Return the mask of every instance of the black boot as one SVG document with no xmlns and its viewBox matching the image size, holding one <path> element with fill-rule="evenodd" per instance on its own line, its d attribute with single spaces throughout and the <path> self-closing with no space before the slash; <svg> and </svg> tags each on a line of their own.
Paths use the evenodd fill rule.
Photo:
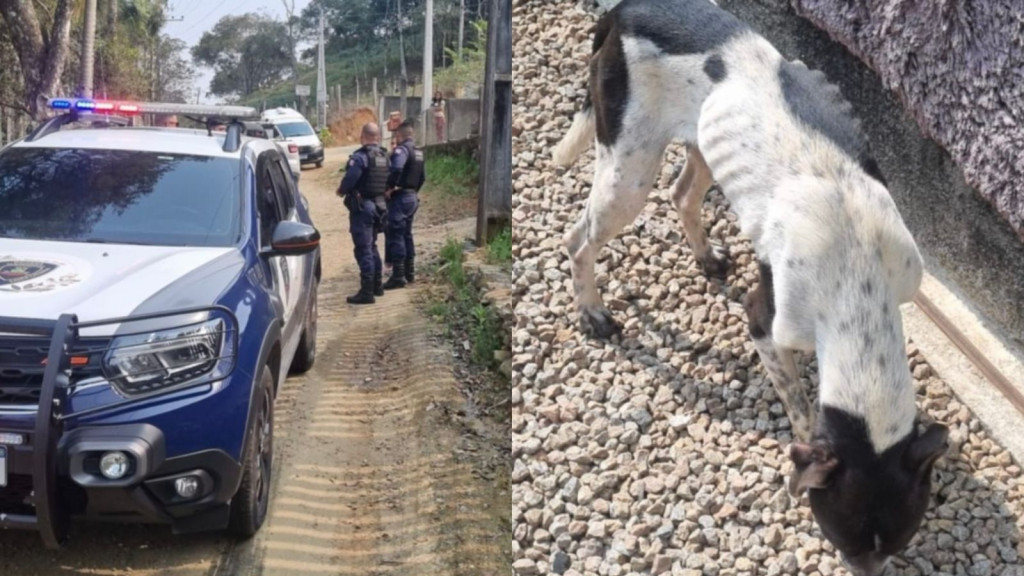
<svg viewBox="0 0 1024 576">
<path fill-rule="evenodd" d="M 351 304 L 371 304 L 375 303 L 375 299 L 373 289 L 373 284 L 372 279 L 361 279 L 361 283 L 360 290 L 354 295 L 347 297 L 347 302 Z"/>
<path fill-rule="evenodd" d="M 412 284 L 415 278 L 414 273 L 414 260 L 415 259 L 411 258 L 406 259 L 404 264 L 405 268 L 404 270 L 405 272 L 404 277 L 407 284 Z"/>
<path fill-rule="evenodd" d="M 373 290 L 374 296 L 384 296 L 384 291 L 382 285 L 382 273 L 377 273 L 374 278 Z"/>
<path fill-rule="evenodd" d="M 404 277 L 405 275 L 403 262 L 396 262 L 393 264 L 392 275 L 387 282 L 383 285 L 383 289 L 387 290 L 405 287 L 406 283 Z"/>
</svg>

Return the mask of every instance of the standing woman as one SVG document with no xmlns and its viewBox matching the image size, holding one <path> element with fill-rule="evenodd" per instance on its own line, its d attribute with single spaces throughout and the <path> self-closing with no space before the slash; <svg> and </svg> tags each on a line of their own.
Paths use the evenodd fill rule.
<svg viewBox="0 0 1024 576">
<path fill-rule="evenodd" d="M 446 142 L 446 132 L 445 101 L 441 92 L 437 91 L 434 95 L 431 106 L 433 112 L 435 125 L 436 137 L 436 142 Z"/>
</svg>

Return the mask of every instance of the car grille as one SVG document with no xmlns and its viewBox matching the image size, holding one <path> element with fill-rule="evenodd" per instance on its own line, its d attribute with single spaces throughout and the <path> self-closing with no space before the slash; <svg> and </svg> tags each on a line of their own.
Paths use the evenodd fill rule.
<svg viewBox="0 0 1024 576">
<path fill-rule="evenodd" d="M 22 514 L 31 515 L 35 513 L 34 507 L 31 503 L 31 496 L 33 488 L 32 483 L 32 478 L 30 475 L 12 474 L 7 478 L 7 485 L 0 489 L 0 511 L 9 514 Z"/>
<path fill-rule="evenodd" d="M 45 368 L 44 361 L 48 355 L 49 339 L 34 337 L 10 337 L 0 336 L 0 405 L 34 405 L 38 403 Z M 89 356 L 89 363 L 83 366 L 76 366 L 72 373 L 74 382 L 85 378 L 102 375 L 101 362 L 109 342 L 107 338 L 80 339 L 73 355 Z"/>
<path fill-rule="evenodd" d="M 311 153 L 314 151 L 314 146 L 310 145 L 306 146 L 300 146 L 298 151 L 302 154 L 306 154 Z"/>
</svg>

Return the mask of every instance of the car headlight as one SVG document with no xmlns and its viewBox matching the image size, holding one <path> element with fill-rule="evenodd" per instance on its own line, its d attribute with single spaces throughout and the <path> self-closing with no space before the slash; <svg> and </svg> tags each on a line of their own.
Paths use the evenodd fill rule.
<svg viewBox="0 0 1024 576">
<path fill-rule="evenodd" d="M 119 337 L 113 340 L 103 362 L 104 375 L 118 391 L 125 395 L 139 395 L 189 385 L 211 382 L 228 374 L 234 355 L 234 341 L 228 337 L 225 320 L 218 318 L 203 322 L 181 327 Z"/>
</svg>

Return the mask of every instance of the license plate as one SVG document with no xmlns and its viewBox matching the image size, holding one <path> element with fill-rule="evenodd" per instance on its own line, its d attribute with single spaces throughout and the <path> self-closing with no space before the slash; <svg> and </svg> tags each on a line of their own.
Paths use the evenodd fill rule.
<svg viewBox="0 0 1024 576">
<path fill-rule="evenodd" d="M 3 487 L 7 485 L 7 448 L 4 446 L 0 446 L 0 487 Z"/>
<path fill-rule="evenodd" d="M 304 160 L 308 158 L 308 155 L 306 154 L 300 154 L 300 160 Z"/>
</svg>

